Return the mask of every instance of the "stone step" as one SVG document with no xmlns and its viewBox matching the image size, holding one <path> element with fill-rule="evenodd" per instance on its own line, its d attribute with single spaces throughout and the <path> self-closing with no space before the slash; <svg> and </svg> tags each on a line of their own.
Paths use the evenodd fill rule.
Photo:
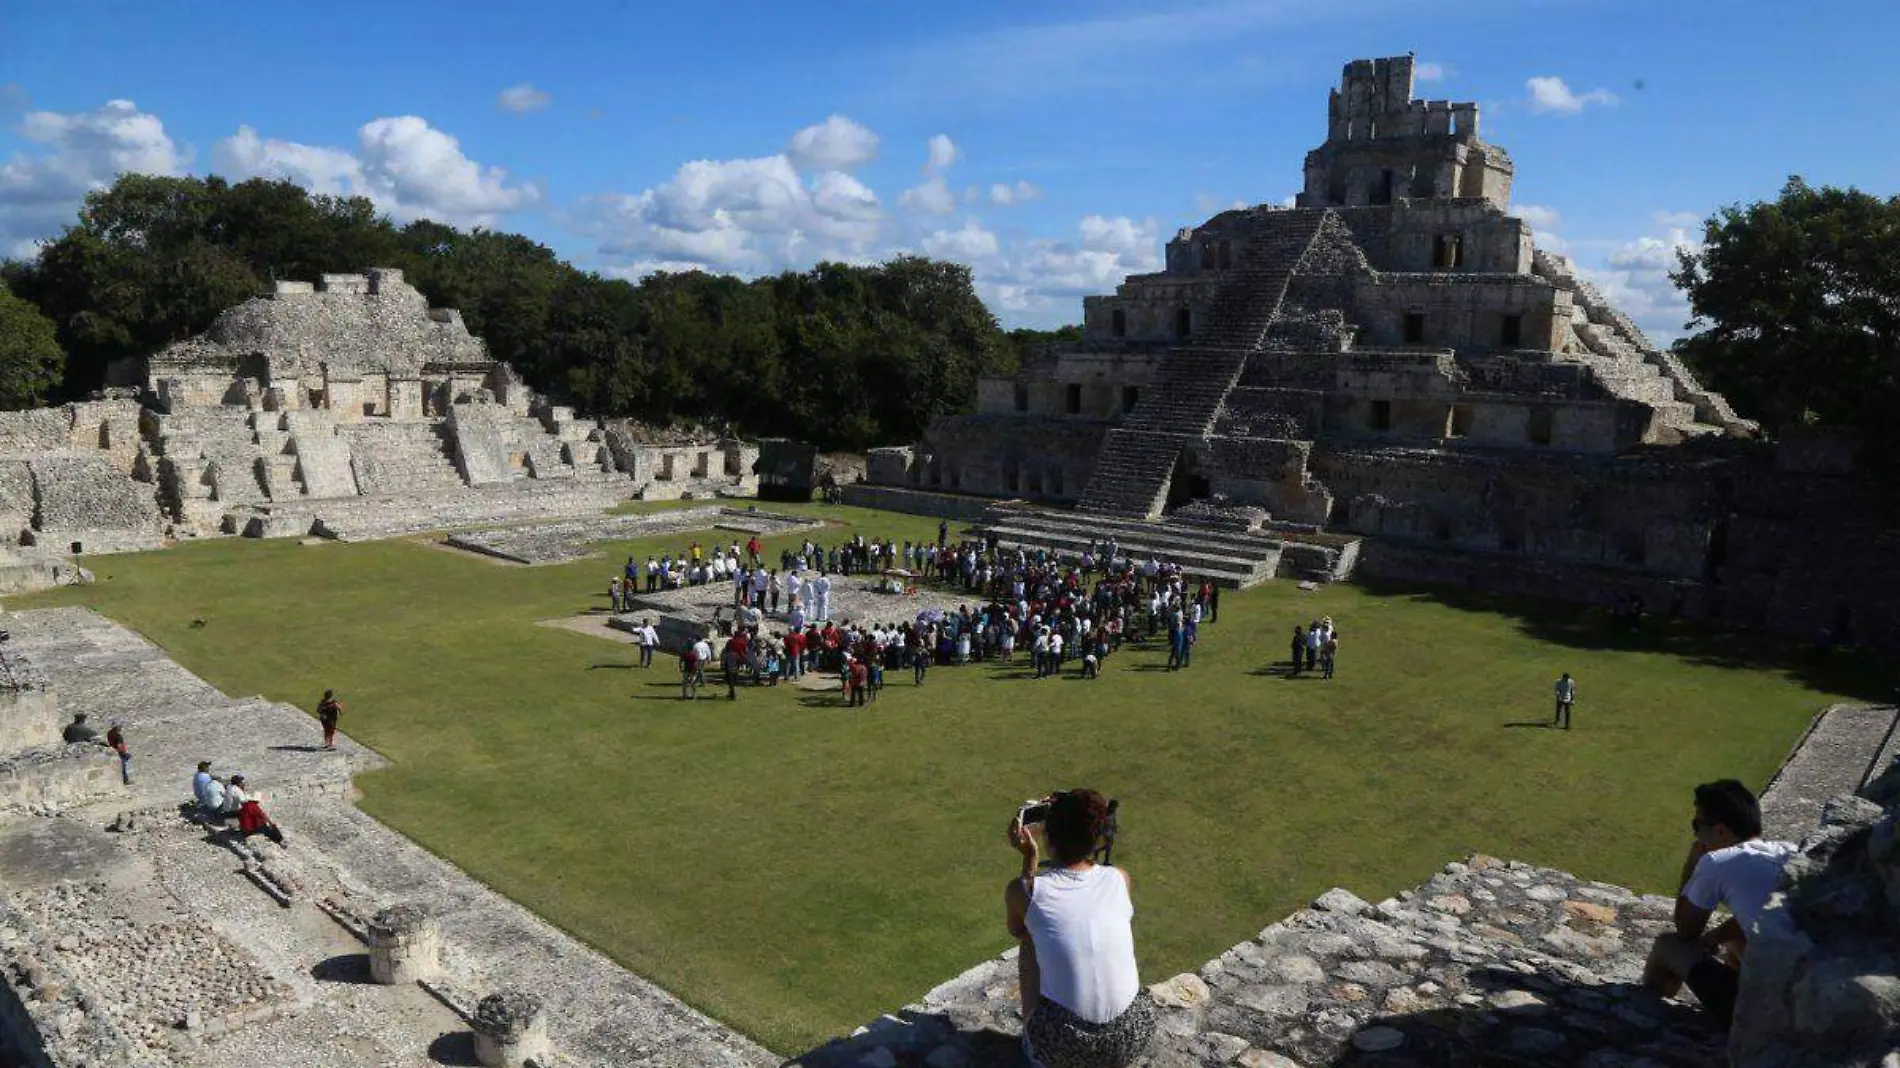
<svg viewBox="0 0 1900 1068">
<path fill-rule="evenodd" d="M 1797 841 L 1816 827 L 1823 806 L 1831 797 L 1857 790 L 1866 780 L 1896 732 L 1896 718 L 1900 713 L 1894 706 L 1859 706 L 1836 705 L 1822 711 L 1760 798 L 1765 837 Z"/>
<path fill-rule="evenodd" d="M 1218 553 L 1241 556 L 1282 549 L 1283 539 L 1269 536 L 1173 523 L 1126 519 L 1085 514 L 1011 508 L 993 509 L 985 523 L 1084 535 L 1101 542 L 1112 536 L 1125 547 L 1127 538 L 1162 535 Z"/>
</svg>

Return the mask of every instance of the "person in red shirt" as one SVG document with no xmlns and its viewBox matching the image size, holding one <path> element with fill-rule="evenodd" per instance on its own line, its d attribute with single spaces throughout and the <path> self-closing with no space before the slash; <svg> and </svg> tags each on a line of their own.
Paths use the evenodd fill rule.
<svg viewBox="0 0 1900 1068">
<path fill-rule="evenodd" d="M 755 568 L 759 567 L 761 563 L 761 544 L 755 534 L 747 542 L 746 549 L 750 558 L 751 566 Z"/>
<path fill-rule="evenodd" d="M 747 664 L 750 645 L 749 633 L 740 627 L 727 642 L 722 658 L 722 670 L 727 687 L 729 700 L 736 700 L 736 678 L 740 669 Z"/>
<path fill-rule="evenodd" d="M 863 659 L 853 658 L 848 661 L 847 704 L 854 706 L 865 706 L 868 688 L 868 667 Z"/>
<path fill-rule="evenodd" d="M 803 658 L 806 640 L 803 632 L 793 629 L 785 637 L 785 674 L 787 679 L 797 679 L 803 676 Z"/>
</svg>

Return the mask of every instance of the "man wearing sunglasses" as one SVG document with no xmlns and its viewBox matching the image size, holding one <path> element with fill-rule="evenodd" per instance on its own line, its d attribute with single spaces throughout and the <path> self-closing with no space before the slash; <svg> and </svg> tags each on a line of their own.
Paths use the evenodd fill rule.
<svg viewBox="0 0 1900 1068">
<path fill-rule="evenodd" d="M 1747 940 L 1779 878 L 1784 863 L 1798 848 L 1791 842 L 1762 840 L 1760 808 L 1755 796 L 1738 781 L 1730 779 L 1700 785 L 1694 790 L 1693 842 L 1683 868 L 1681 888 L 1674 912 L 1675 930 L 1657 938 L 1644 969 L 1644 983 L 1666 996 L 1673 996 L 1684 984 L 1724 1027 L 1731 1024 Z M 1727 907 L 1731 918 L 1713 928 L 1707 927 L 1718 905 Z"/>
</svg>

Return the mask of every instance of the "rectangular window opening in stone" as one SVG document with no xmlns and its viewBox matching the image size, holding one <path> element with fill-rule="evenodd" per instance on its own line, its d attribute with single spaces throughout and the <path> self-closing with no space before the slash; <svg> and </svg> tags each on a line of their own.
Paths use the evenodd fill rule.
<svg viewBox="0 0 1900 1068">
<path fill-rule="evenodd" d="M 1122 410 L 1124 414 L 1133 412 L 1139 399 L 1139 386 L 1122 386 Z"/>
<path fill-rule="evenodd" d="M 1014 387 L 1014 409 L 1018 412 L 1027 412 L 1029 408 L 1029 396 L 1027 386 L 1019 384 Z"/>
<path fill-rule="evenodd" d="M 1370 420 L 1372 429 L 1379 431 L 1387 431 L 1391 429 L 1391 400 L 1376 400 L 1371 403 Z"/>
<path fill-rule="evenodd" d="M 1231 266 L 1231 244 L 1226 241 L 1221 241 L 1217 248 L 1217 268 L 1225 270 Z"/>
<path fill-rule="evenodd" d="M 1082 385 L 1075 383 L 1071 383 L 1066 386 L 1065 395 L 1065 410 L 1067 414 L 1076 415 L 1082 412 Z"/>
<path fill-rule="evenodd" d="M 1006 473 L 1006 489 L 1012 493 L 1019 492 L 1021 480 L 1021 472 L 1018 466 L 1010 465 Z"/>
<path fill-rule="evenodd" d="M 1117 338 L 1126 337 L 1126 314 L 1125 310 L 1118 308 L 1111 311 L 1111 335 Z"/>
<path fill-rule="evenodd" d="M 1500 343 L 1502 347 L 1511 348 L 1521 347 L 1523 335 L 1523 316 L 1519 314 L 1507 314 L 1501 318 Z"/>
<path fill-rule="evenodd" d="M 1185 338 L 1191 333 L 1191 310 L 1185 306 L 1176 309 L 1175 315 L 1174 330 L 1177 337 Z"/>
<path fill-rule="evenodd" d="M 1393 169 L 1386 168 L 1381 171 L 1379 181 L 1374 191 L 1373 203 L 1377 205 L 1388 205 L 1392 203 L 1395 177 Z"/>
<path fill-rule="evenodd" d="M 1472 424 L 1472 409 L 1467 405 L 1453 405 L 1450 412 L 1448 426 L 1448 438 L 1464 438 L 1470 435 Z"/>
<path fill-rule="evenodd" d="M 1553 413 L 1549 407 L 1538 407 L 1530 409 L 1527 422 L 1527 435 L 1530 443 L 1536 445 L 1551 445 L 1553 434 Z"/>
<path fill-rule="evenodd" d="M 1049 494 L 1059 496 L 1064 492 L 1063 488 L 1064 484 L 1063 473 L 1060 468 L 1051 468 L 1048 480 Z"/>
<path fill-rule="evenodd" d="M 1423 344 L 1425 335 L 1425 315 L 1421 312 L 1408 312 L 1403 315 L 1402 330 L 1402 339 L 1404 344 Z"/>
<path fill-rule="evenodd" d="M 1200 246 L 1200 265 L 1203 270 L 1211 270 L 1217 267 L 1217 252 L 1215 246 L 1211 243 L 1205 243 Z"/>
</svg>

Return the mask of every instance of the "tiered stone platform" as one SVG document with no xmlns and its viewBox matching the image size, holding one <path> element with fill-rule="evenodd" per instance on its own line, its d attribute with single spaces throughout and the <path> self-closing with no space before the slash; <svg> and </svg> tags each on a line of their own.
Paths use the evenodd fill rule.
<svg viewBox="0 0 1900 1068">
<path fill-rule="evenodd" d="M 54 609 L 9 614 L 10 647 L 44 668 L 64 707 L 124 723 L 135 754 L 133 786 L 118 786 L 115 760 L 90 747 L 113 771 L 112 794 L 82 805 L 0 809 L 0 1063 L 121 1068 L 351 1068 L 365 1065 L 474 1064 L 478 1001 L 503 986 L 531 988 L 544 1006 L 541 1023 L 554 1050 L 538 1061 L 547 1068 L 612 1065 L 639 1068 L 764 1068 L 778 1059 L 624 970 L 353 807 L 348 776 L 382 761 L 342 735 L 336 753 L 317 751 L 318 725 L 300 710 L 255 699 L 232 700 L 181 668 L 136 635 L 86 610 Z M 223 774 L 243 773 L 287 835 L 288 849 L 255 838 L 246 843 L 186 818 L 191 771 L 204 758 Z M 394 904 L 412 905 L 434 925 L 428 961 L 412 961 L 396 985 L 373 983 L 374 917 Z"/>
<path fill-rule="evenodd" d="M 1358 539 L 1324 535 L 1270 534 L 1230 531 L 1186 523 L 1119 518 L 1105 515 L 1016 507 L 992 508 L 977 529 L 1005 545 L 1046 548 L 1072 558 L 1077 557 L 1092 544 L 1114 538 L 1122 549 L 1139 560 L 1151 556 L 1179 563 L 1192 574 L 1209 576 L 1222 586 L 1246 588 L 1280 575 L 1329 581 L 1349 577 L 1358 556 Z"/>
<path fill-rule="evenodd" d="M 629 498 L 633 487 L 627 480 L 529 480 L 492 486 L 451 488 L 419 493 L 261 504 L 227 512 L 224 522 L 226 532 L 255 537 L 325 537 L 343 541 L 360 541 L 403 536 L 427 531 L 576 516 L 594 516 Z"/>
<path fill-rule="evenodd" d="M 822 527 L 824 523 L 795 516 L 760 511 L 755 508 L 696 507 L 648 514 L 611 516 L 463 532 L 445 539 L 450 546 L 520 564 L 558 563 L 602 555 L 596 545 L 606 541 L 649 537 L 690 531 L 727 530 L 746 535 L 770 536 Z"/>
</svg>

